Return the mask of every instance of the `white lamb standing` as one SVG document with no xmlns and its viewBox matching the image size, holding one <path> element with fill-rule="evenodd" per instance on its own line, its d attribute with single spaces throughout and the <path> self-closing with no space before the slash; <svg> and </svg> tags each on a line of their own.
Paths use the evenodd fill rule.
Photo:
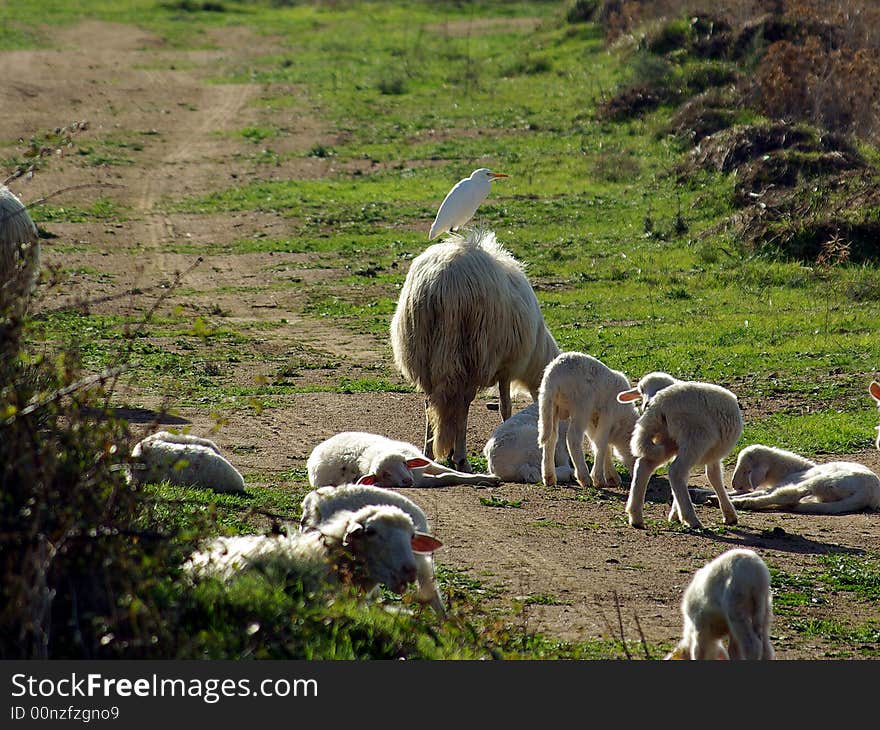
<svg viewBox="0 0 880 730">
<path fill-rule="evenodd" d="M 538 428 L 539 404 L 535 402 L 522 409 L 500 424 L 495 430 L 483 449 L 483 453 L 487 460 L 489 472 L 496 475 L 504 482 L 535 484 L 541 482 L 541 471 L 542 451 L 538 442 Z M 558 483 L 572 482 L 574 474 L 566 447 L 566 434 L 568 426 L 567 421 L 560 421 L 555 451 L 555 476 Z"/>
<path fill-rule="evenodd" d="M 770 640 L 770 626 L 773 618 L 769 571 L 765 563 L 753 550 L 736 548 L 727 551 L 696 571 L 683 596 L 681 607 L 683 618 L 683 635 L 681 641 L 665 658 L 702 660 L 711 659 L 772 660 L 776 656 Z M 726 638 L 728 643 L 726 648 L 723 643 Z"/>
<path fill-rule="evenodd" d="M 643 528 L 643 507 L 648 481 L 655 470 L 674 458 L 667 472 L 673 496 L 673 503 L 668 517 L 669 521 L 678 521 L 692 528 L 701 528 L 702 524 L 696 515 L 687 486 L 690 470 L 696 466 L 705 465 L 707 477 L 717 496 L 726 525 L 737 524 L 737 514 L 724 486 L 722 461 L 734 448 L 742 432 L 743 422 L 737 398 L 731 391 L 713 384 L 694 381 L 682 381 L 666 376 L 672 383 L 651 394 L 647 389 L 643 396 L 641 380 L 635 388 L 619 393 L 618 401 L 630 402 L 643 397 L 649 401 L 638 420 L 631 441 L 631 452 L 637 457 L 626 509 L 630 525 Z M 651 384 L 663 381 L 657 372 L 649 376 Z"/>
<path fill-rule="evenodd" d="M 577 481 L 582 487 L 599 486 L 620 486 L 621 482 L 612 460 L 612 446 L 618 457 L 631 473 L 635 459 L 630 449 L 630 442 L 638 415 L 635 407 L 630 403 L 619 402 L 617 394 L 629 387 L 629 380 L 622 372 L 611 369 L 594 357 L 578 352 L 564 352 L 549 363 L 544 373 L 539 392 L 539 441 L 542 451 L 542 475 L 544 484 L 550 486 L 556 483 L 556 450 L 559 422 L 568 420 L 566 439 L 567 451 L 574 466 Z M 593 468 L 589 473 L 584 454 L 584 433 L 589 437 L 594 456 Z"/>
<path fill-rule="evenodd" d="M 870 469 L 858 463 L 841 461 L 818 464 L 792 452 L 758 444 L 746 447 L 739 453 L 732 480 L 734 490 L 747 493 L 732 495 L 731 500 L 735 507 L 749 510 L 780 509 L 809 514 L 838 514 L 866 509 L 880 509 L 880 478 Z"/>
<path fill-rule="evenodd" d="M 447 467 L 428 458 L 414 445 L 407 442 L 393 440 L 377 434 L 351 431 L 339 433 L 327 439 L 314 448 L 307 461 L 307 469 L 310 485 L 314 487 L 354 483 L 363 476 L 370 475 L 375 476 L 375 484 L 384 487 L 437 487 L 462 484 L 481 486 L 498 486 L 502 481 L 495 475 L 465 473 Z"/>
<path fill-rule="evenodd" d="M 131 475 L 138 483 L 159 483 L 165 481 L 178 485 L 213 489 L 217 492 L 243 492 L 245 488 L 244 479 L 234 466 L 221 454 L 217 444 L 208 439 L 186 434 L 177 434 L 166 431 L 159 431 L 148 436 L 136 444 L 131 453 L 132 461 Z"/>
<path fill-rule="evenodd" d="M 875 380 L 870 383 L 869 392 L 873 398 L 879 410 L 880 408 L 880 384 Z M 876 426 L 878 433 L 875 442 L 876 449 L 880 449 L 880 426 Z"/>
<path fill-rule="evenodd" d="M 395 365 L 402 375 L 425 395 L 426 423 L 424 455 L 444 461 L 448 458 L 457 470 L 470 471 L 467 455 L 467 425 L 470 405 L 480 390 L 498 385 L 502 421 L 512 416 L 511 389 L 528 392 L 536 401 L 543 369 L 560 351 L 544 320 L 539 304 L 522 264 L 497 242 L 494 232 L 472 229 L 463 236 L 451 233 L 442 242 L 428 247 L 413 260 L 401 290 L 390 331 Z"/>
<path fill-rule="evenodd" d="M 355 511 L 338 511 L 316 529 L 284 535 L 250 535 L 215 538 L 192 555 L 184 565 L 184 572 L 195 578 L 212 576 L 227 581 L 242 571 L 258 570 L 276 579 L 294 575 L 302 578 L 307 588 L 316 589 L 323 583 L 348 583 L 369 592 L 383 585 L 396 592 L 401 593 L 417 577 L 417 564 L 414 551 L 431 552 L 443 545 L 436 538 L 416 531 L 410 516 L 398 507 L 386 505 L 367 505 Z"/>
<path fill-rule="evenodd" d="M 369 505 L 389 505 L 399 508 L 409 515 L 418 534 L 430 535 L 432 531 L 424 511 L 413 501 L 400 493 L 377 486 L 362 483 L 322 487 L 307 494 L 302 501 L 302 512 L 300 528 L 303 532 L 323 530 L 323 524 L 333 519 L 339 512 L 356 511 Z M 415 553 L 417 590 L 416 598 L 420 603 L 430 605 L 438 615 L 445 616 L 445 610 L 442 599 L 436 584 L 432 550 Z"/>
</svg>

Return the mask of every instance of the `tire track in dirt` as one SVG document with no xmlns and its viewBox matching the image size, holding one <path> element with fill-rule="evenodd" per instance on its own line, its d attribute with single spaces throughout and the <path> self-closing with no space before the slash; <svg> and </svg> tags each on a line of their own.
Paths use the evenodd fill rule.
<svg viewBox="0 0 880 730">
<path fill-rule="evenodd" d="M 144 244 L 153 251 L 148 259 L 161 273 L 168 270 L 162 244 L 176 238 L 177 234 L 171 219 L 161 208 L 162 199 L 184 191 L 193 178 L 188 168 L 193 165 L 213 165 L 227 154 L 228 143 L 215 132 L 230 130 L 241 116 L 241 111 L 259 91 L 257 86 L 246 84 L 223 84 L 201 88 L 197 109 L 197 115 L 190 125 L 175 125 L 169 149 L 154 165 L 146 169 L 135 197 L 136 208 L 144 217 L 146 227 Z M 152 83 L 164 83 L 165 74 L 149 74 Z"/>
</svg>

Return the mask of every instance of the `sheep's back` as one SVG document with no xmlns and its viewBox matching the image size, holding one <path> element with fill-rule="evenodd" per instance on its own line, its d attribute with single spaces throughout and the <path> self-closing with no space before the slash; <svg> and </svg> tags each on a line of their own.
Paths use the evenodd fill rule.
<svg viewBox="0 0 880 730">
<path fill-rule="evenodd" d="M 463 239 L 453 238 L 430 247 L 414 260 L 404 284 L 392 323 L 392 341 L 395 363 L 402 373 L 425 393 L 432 393 L 437 386 L 455 388 L 457 383 L 475 384 L 478 388 L 492 386 L 497 380 L 498 373 L 511 367 L 513 363 L 528 361 L 538 345 L 544 324 L 535 295 L 519 264 L 497 245 L 467 245 Z M 514 379 L 520 373 L 512 372 Z"/>
</svg>

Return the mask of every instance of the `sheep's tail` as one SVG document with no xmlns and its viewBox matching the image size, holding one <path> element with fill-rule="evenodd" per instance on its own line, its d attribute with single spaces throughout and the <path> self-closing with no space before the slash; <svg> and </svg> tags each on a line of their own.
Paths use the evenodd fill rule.
<svg viewBox="0 0 880 730">
<path fill-rule="evenodd" d="M 539 395 L 538 443 L 542 446 L 546 445 L 550 435 L 555 433 L 558 428 L 558 424 L 556 416 L 555 399 L 555 389 L 551 388 L 541 388 Z"/>
<path fill-rule="evenodd" d="M 655 462 L 664 460 L 668 453 L 668 447 L 663 438 L 666 434 L 667 430 L 665 419 L 658 409 L 648 407 L 636 424 L 631 441 L 631 451 L 634 456 L 648 459 Z"/>
</svg>

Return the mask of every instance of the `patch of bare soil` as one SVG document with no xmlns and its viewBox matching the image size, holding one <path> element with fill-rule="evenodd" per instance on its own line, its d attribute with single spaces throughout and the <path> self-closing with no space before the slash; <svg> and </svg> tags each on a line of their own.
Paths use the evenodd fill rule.
<svg viewBox="0 0 880 730">
<path fill-rule="evenodd" d="M 193 268 L 198 254 L 179 253 L 182 243 L 217 246 L 260 234 L 283 236 L 288 221 L 268 213 L 169 214 L 162 203 L 176 197 L 226 188 L 240 179 L 328 175 L 332 161 L 293 159 L 271 168 L 249 161 L 249 143 L 231 134 L 249 124 L 269 122 L 288 130 L 287 149 L 304 149 L 333 141 L 335 135 L 303 105 L 273 112 L 253 103 L 265 94 L 298 94 L 295 88 L 205 83 L 220 62 L 246 64 L 250 53 L 266 53 L 267 39 L 256 42 L 244 29 L 217 29 L 218 50 L 183 51 L 164 48 L 159 40 L 139 29 L 88 22 L 59 35 L 57 48 L 4 53 L 0 95 L 5 109 L 14 104 L 17 113 L 0 115 L 0 140 L 18 140 L 82 118 L 90 122 L 83 141 L 141 132 L 133 164 L 93 168 L 62 156 L 46 172 L 15 182 L 15 190 L 28 202 L 65 186 L 101 183 L 116 185 L 99 192 L 131 210 L 124 222 L 46 224 L 55 237 L 44 241 L 45 266 L 69 270 L 66 285 L 44 293 L 40 310 L 69 306 L 88 295 L 95 311 L 125 314 L 152 303 L 128 295 L 133 286 L 155 296 L 180 272 L 186 272 L 182 286 L 164 306 L 186 306 L 195 313 L 218 312 L 240 325 L 286 319 L 287 326 L 257 329 L 249 348 L 273 355 L 269 364 L 221 363 L 218 377 L 240 385 L 275 376 L 286 361 L 305 383 L 329 382 L 390 363 L 389 343 L 303 316 L 301 296 L 295 290 L 270 287 L 272 280 L 330 276 L 302 254 L 215 253 Z M 670 496 L 666 480 L 653 479 L 646 508 L 647 531 L 628 528 L 624 513 L 626 488 L 586 493 L 575 487 L 506 484 L 489 490 L 466 487 L 406 490 L 424 507 L 444 545 L 437 561 L 467 573 L 495 590 L 486 606 L 509 610 L 518 596 L 527 604 L 519 618 L 524 627 L 564 639 L 619 638 L 618 610 L 626 639 L 670 643 L 680 636 L 680 594 L 694 570 L 730 546 L 752 546 L 772 565 L 796 576 L 817 566 L 817 556 L 832 552 L 859 554 L 880 549 L 877 513 L 828 517 L 743 513 L 736 528 L 696 534 L 668 529 L 665 522 Z M 231 413 L 216 438 L 244 473 L 278 474 L 303 467 L 313 446 L 339 430 L 368 430 L 422 444 L 424 423 L 423 399 L 412 393 L 316 393 L 273 397 L 278 405 L 256 413 Z M 877 617 L 876 607 L 846 593 L 817 589 L 807 612 L 817 619 L 837 619 L 849 627 Z M 834 642 L 776 629 L 773 637 L 780 659 L 823 658 L 837 651 Z M 471 409 L 468 438 L 472 450 L 479 451 L 500 421 L 488 395 L 477 398 Z M 133 382 L 122 395 L 136 433 L 151 426 L 164 398 L 141 394 Z M 208 434 L 215 418 L 199 408 L 176 408 L 162 423 Z M 87 207 L 95 198 L 95 190 L 79 189 L 54 202 Z M 721 526 L 719 509 L 698 504 L 697 511 L 706 526 Z M 880 469 L 880 453 L 872 451 L 843 456 Z M 480 503 L 482 495 L 522 504 L 518 507 L 489 507 Z M 694 474 L 691 486 L 708 487 L 703 474 Z M 16 144 L 3 142 L 3 155 L 16 154 Z"/>
</svg>

